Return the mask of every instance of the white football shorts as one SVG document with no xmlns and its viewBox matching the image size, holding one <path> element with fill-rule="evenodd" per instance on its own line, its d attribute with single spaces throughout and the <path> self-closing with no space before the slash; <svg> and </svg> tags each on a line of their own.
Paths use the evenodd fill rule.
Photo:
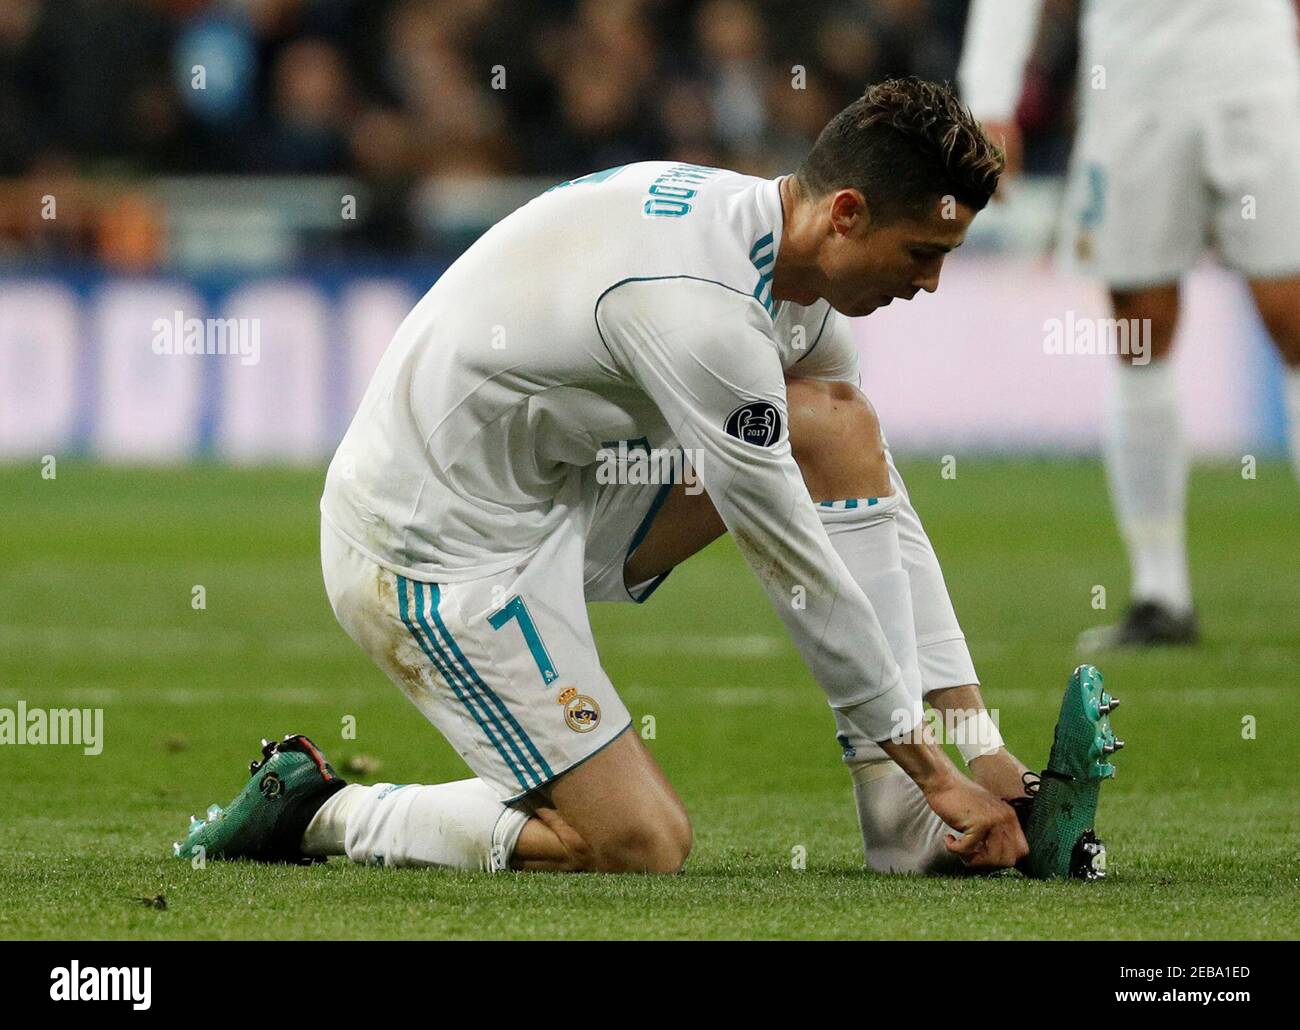
<svg viewBox="0 0 1300 1030">
<path fill-rule="evenodd" d="M 361 552 L 328 523 L 322 523 L 322 567 L 329 601 L 342 627 L 440 731 L 476 775 L 490 785 L 504 802 L 515 801 L 593 756 L 627 729 L 632 718 L 601 666 L 586 610 L 587 601 L 644 601 L 668 574 L 625 588 L 622 567 L 664 501 L 672 483 L 599 483 L 595 465 L 575 471 L 562 500 L 570 504 L 570 515 L 525 564 L 482 579 L 444 584 L 416 580 L 393 572 Z"/>
<path fill-rule="evenodd" d="M 1293 86 L 1249 97 L 1175 105 L 1093 95 L 1085 88 L 1084 115 L 1072 158 L 1061 235 L 1064 259 L 1074 270 L 1100 278 L 1117 289 L 1134 289 L 1173 282 L 1198 262 L 1208 247 L 1214 250 L 1224 264 L 1253 280 L 1300 274 L 1300 93 Z"/>
</svg>

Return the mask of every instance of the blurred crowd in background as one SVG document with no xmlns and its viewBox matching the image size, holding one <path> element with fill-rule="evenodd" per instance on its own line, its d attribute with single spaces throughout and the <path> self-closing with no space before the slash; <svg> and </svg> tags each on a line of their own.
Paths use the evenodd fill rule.
<svg viewBox="0 0 1300 1030">
<path fill-rule="evenodd" d="M 148 184 L 162 177 L 195 175 L 338 176 L 358 181 L 372 200 L 350 235 L 363 248 L 397 251 L 425 245 L 408 210 L 413 191 L 430 180 L 531 177 L 556 181 L 629 161 L 667 158 L 773 175 L 792 169 L 827 120 L 872 81 L 901 74 L 955 80 L 968 0 L 0 0 L 0 256 L 156 255 L 163 230 L 152 223 Z M 1049 0 L 1021 108 L 1028 172 L 1061 170 L 1069 147 L 1078 0 Z M 57 191 L 77 201 L 77 215 L 54 232 L 31 199 Z"/>
</svg>

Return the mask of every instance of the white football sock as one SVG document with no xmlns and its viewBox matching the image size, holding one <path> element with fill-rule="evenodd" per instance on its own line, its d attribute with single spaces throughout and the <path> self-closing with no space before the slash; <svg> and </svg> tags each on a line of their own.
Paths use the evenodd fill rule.
<svg viewBox="0 0 1300 1030">
<path fill-rule="evenodd" d="M 855 801 L 863 837 L 866 865 L 877 872 L 923 874 L 955 871 L 962 864 L 948 852 L 943 839 L 950 830 L 929 807 L 919 789 L 876 743 L 856 737 L 849 725 L 836 721 L 853 781 Z M 921 688 L 909 577 L 902 565 L 896 517 L 901 495 L 895 494 L 886 498 L 858 499 L 855 506 L 839 500 L 832 507 L 816 504 L 832 545 L 870 601 L 910 693 L 920 704 Z"/>
<path fill-rule="evenodd" d="M 1104 432 L 1104 453 L 1113 506 L 1130 557 L 1133 601 L 1156 601 L 1179 613 L 1188 612 L 1192 606 L 1186 551 L 1185 509 L 1189 458 L 1181 427 L 1174 369 L 1170 361 L 1154 361 L 1146 366 L 1118 366 Z"/>
<path fill-rule="evenodd" d="M 353 862 L 391 866 L 423 866 L 496 871 L 507 869 L 521 830 L 530 817 L 524 808 L 503 805 L 487 785 L 477 778 L 432 785 L 405 784 L 348 785 L 327 800 L 304 833 L 303 848 L 308 855 L 346 854 Z"/>
<path fill-rule="evenodd" d="M 966 870 L 959 858 L 947 850 L 945 835 L 961 836 L 946 825 L 929 806 L 918 786 L 891 760 L 850 762 L 859 820 L 863 835 L 866 864 L 872 870 L 883 873 L 928 875 L 960 873 Z"/>
<path fill-rule="evenodd" d="M 1285 370 L 1283 383 L 1288 423 L 1289 448 L 1293 468 L 1296 479 L 1300 482 L 1300 367 L 1290 367 Z"/>
<path fill-rule="evenodd" d="M 896 517 L 901 496 L 894 494 L 888 497 L 833 501 L 830 507 L 818 502 L 816 508 L 832 545 L 872 604 L 910 694 L 919 701 L 921 697 L 921 681 L 917 657 L 909 577 L 903 568 Z"/>
<path fill-rule="evenodd" d="M 347 784 L 330 796 L 316 813 L 304 833 L 301 845 L 304 854 L 314 857 L 325 857 L 345 854 L 346 831 L 348 814 L 357 804 L 369 788 L 359 784 Z"/>
</svg>

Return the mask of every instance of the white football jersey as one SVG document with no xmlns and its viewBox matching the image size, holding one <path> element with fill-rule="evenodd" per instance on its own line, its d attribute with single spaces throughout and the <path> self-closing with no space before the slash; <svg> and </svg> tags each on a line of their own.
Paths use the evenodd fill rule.
<svg viewBox="0 0 1300 1030">
<path fill-rule="evenodd" d="M 1294 0 L 1083 0 L 1080 102 L 1086 106 L 1110 103 L 1188 103 L 1255 95 L 1263 92 L 1291 94 L 1300 91 L 1300 56 Z M 1014 113 L 1043 0 L 972 0 L 958 77 L 964 100 L 978 118 L 1006 120 Z"/>
<path fill-rule="evenodd" d="M 444 273 L 398 329 L 331 464 L 321 507 L 325 520 L 381 566 L 417 579 L 441 582 L 469 581 L 520 565 L 568 515 L 574 474 L 620 440 L 646 440 L 653 448 L 680 442 L 728 528 L 789 629 L 802 656 L 837 708 L 861 706 L 873 740 L 885 739 L 899 710 L 914 709 L 869 601 L 831 545 L 789 447 L 784 374 L 859 381 L 857 351 L 846 319 L 823 302 L 808 307 L 772 300 L 771 279 L 783 228 L 779 183 L 698 166 L 649 161 L 595 173 L 548 190 L 491 228 Z M 791 604 L 794 587 L 802 587 L 802 607 Z"/>
</svg>

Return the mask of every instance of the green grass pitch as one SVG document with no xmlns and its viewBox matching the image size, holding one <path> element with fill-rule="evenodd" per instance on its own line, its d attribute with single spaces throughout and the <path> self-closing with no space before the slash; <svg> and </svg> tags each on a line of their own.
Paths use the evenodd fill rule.
<svg viewBox="0 0 1300 1030">
<path fill-rule="evenodd" d="M 189 815 L 234 795 L 262 736 L 309 732 L 337 764 L 361 754 L 380 763 L 372 779 L 431 782 L 466 775 L 450 748 L 335 626 L 320 584 L 317 550 L 319 470 L 111 469 L 67 461 L 46 481 L 37 463 L 0 469 L 0 707 L 103 707 L 104 752 L 90 757 L 72 747 L 0 746 L 0 937 L 13 938 L 531 937 L 1272 938 L 1300 936 L 1300 791 L 1296 790 L 1300 645 L 1296 486 L 1283 463 L 1264 463 L 1252 482 L 1234 464 L 1197 467 L 1191 489 L 1192 559 L 1207 642 L 1199 650 L 1113 657 L 1098 664 L 1123 704 L 1115 724 L 1129 744 L 1103 793 L 1098 832 L 1109 842 L 1112 876 L 1101 884 L 1028 882 L 1014 875 L 963 881 L 900 879 L 865 874 L 849 787 L 824 703 L 731 541 L 724 539 L 676 571 L 646 606 L 594 605 L 593 620 L 607 669 L 637 718 L 654 715 L 652 748 L 691 810 L 698 844 L 681 877 L 489 875 L 357 867 L 339 858 L 314 869 L 212 863 L 200 871 L 169 857 Z M 1126 576 L 1098 464 L 962 460 L 956 479 L 943 480 L 937 459 L 903 463 L 914 499 L 936 543 L 983 682 L 1009 742 L 1033 768 L 1042 765 L 1077 631 L 1122 609 Z M 1093 585 L 1108 587 L 1109 614 L 1091 609 Z M 206 588 L 206 609 L 191 607 L 193 586 Z M 346 716 L 356 718 L 356 740 L 341 739 Z M 165 910 L 138 900 L 163 894 Z"/>
</svg>

